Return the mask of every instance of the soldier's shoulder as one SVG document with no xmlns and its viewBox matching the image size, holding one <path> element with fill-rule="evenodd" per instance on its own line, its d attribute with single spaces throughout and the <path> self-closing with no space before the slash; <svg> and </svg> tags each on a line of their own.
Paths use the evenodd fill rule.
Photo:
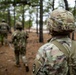
<svg viewBox="0 0 76 75">
<path fill-rule="evenodd" d="M 27 31 L 22 30 L 22 34 L 26 35 L 27 33 L 28 35 Z"/>
<path fill-rule="evenodd" d="M 23 30 L 20 32 L 25 33 L 25 31 Z"/>
<path fill-rule="evenodd" d="M 8 24 L 4 22 L 0 23 L 3 25 L 7 25 Z"/>
<path fill-rule="evenodd" d="M 43 54 L 45 53 L 43 52 L 48 52 L 49 51 L 54 53 L 54 52 L 58 54 L 63 54 L 63 52 L 61 52 L 59 48 L 55 45 L 52 43 L 47 43 L 45 44 L 39 48 L 38 53 Z"/>
<path fill-rule="evenodd" d="M 49 42 L 45 44 L 40 47 L 38 51 L 40 52 L 52 49 L 56 47 L 53 43 L 51 43 Z"/>
<path fill-rule="evenodd" d="M 23 30 L 22 29 L 21 34 L 25 34 L 25 31 Z"/>
<path fill-rule="evenodd" d="M 18 32 L 19 31 L 14 31 L 12 34 L 12 36 L 16 36 L 16 35 Z"/>
</svg>

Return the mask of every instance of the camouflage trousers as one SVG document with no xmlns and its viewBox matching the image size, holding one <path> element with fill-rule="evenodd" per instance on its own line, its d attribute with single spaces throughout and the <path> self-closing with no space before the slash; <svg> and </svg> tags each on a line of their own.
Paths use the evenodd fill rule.
<svg viewBox="0 0 76 75">
<path fill-rule="evenodd" d="M 24 48 L 20 48 L 22 49 L 15 48 L 14 52 L 15 54 L 16 65 L 19 65 L 20 63 L 20 58 L 21 58 L 24 65 L 27 65 L 27 60 L 25 55 L 26 53 L 26 49 Z"/>
<path fill-rule="evenodd" d="M 0 42 L 2 46 L 5 42 L 6 45 L 7 41 L 7 34 L 0 34 Z"/>
</svg>

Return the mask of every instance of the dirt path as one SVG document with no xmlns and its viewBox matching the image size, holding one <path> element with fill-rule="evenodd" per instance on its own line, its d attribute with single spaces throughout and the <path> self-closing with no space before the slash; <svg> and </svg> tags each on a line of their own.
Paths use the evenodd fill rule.
<svg viewBox="0 0 76 75">
<path fill-rule="evenodd" d="M 39 38 L 36 33 L 31 33 L 30 31 L 29 36 L 27 47 L 27 50 L 26 55 L 28 59 L 28 63 L 30 68 L 30 72 L 26 73 L 25 69 L 21 60 L 20 64 L 21 62 L 21 67 L 19 68 L 15 66 L 15 62 L 14 51 L 8 46 L 1 46 L 0 49 L 0 75 L 32 75 L 32 65 L 34 61 L 35 56 L 37 52 L 38 48 L 46 42 L 49 37 L 50 39 L 50 35 L 46 34 L 44 35 L 45 39 L 44 37 L 44 43 L 39 43 L 38 40 Z M 10 37 L 11 37 L 10 35 L 8 39 L 11 40 Z"/>
<path fill-rule="evenodd" d="M 36 54 L 39 47 L 43 45 L 45 43 L 46 43 L 48 38 L 50 38 L 50 35 L 46 34 L 42 35 L 44 36 L 44 43 L 40 43 L 38 42 L 39 40 L 39 36 L 37 36 L 37 34 L 33 32 L 34 33 L 30 32 L 29 35 L 27 47 L 27 50 L 26 55 L 28 59 L 29 69 L 30 67 L 30 72 L 26 73 L 25 69 L 21 60 L 20 64 L 21 62 L 21 67 L 19 68 L 15 66 L 15 62 L 14 51 L 8 46 L 1 46 L 0 49 L 0 75 L 32 75 L 32 67 L 34 60 Z M 8 39 L 11 40 L 11 36 L 10 35 Z M 76 37 L 76 34 L 75 35 Z"/>
</svg>

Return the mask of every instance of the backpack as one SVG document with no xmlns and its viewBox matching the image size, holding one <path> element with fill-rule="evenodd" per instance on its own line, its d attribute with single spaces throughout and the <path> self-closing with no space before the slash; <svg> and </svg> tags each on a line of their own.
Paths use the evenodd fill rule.
<svg viewBox="0 0 76 75">
<path fill-rule="evenodd" d="M 0 33 L 4 34 L 7 33 L 7 26 L 3 25 L 1 25 L 0 28 Z"/>
<path fill-rule="evenodd" d="M 13 43 L 15 47 L 20 49 L 21 48 L 26 46 L 26 35 L 25 34 L 21 32 L 17 32 L 15 36 L 14 35 L 14 39 Z"/>
<path fill-rule="evenodd" d="M 66 51 L 66 49 L 62 44 L 55 40 L 50 43 L 52 43 L 60 49 L 66 56 L 68 60 L 67 59 L 68 65 L 68 74 L 66 75 L 76 75 L 76 64 L 75 65 L 74 60 L 76 62 L 76 49 L 75 51 L 76 47 L 76 42 L 74 41 L 72 41 L 72 46 L 69 53 L 68 52 L 68 47 Z M 50 67 L 50 65 L 46 63 L 43 63 L 39 69 L 37 70 L 36 75 L 49 75 L 50 71 L 48 68 Z"/>
<path fill-rule="evenodd" d="M 67 63 L 68 61 L 68 70 L 69 68 L 68 73 L 67 75 L 76 75 L 76 63 L 73 62 L 76 62 L 76 49 L 75 51 L 76 47 L 76 41 L 72 41 L 72 46 L 70 50 L 70 52 L 69 50 L 68 48 L 66 49 L 62 44 L 55 40 L 51 42 L 58 47 L 66 56 L 68 58 Z M 69 53 L 68 54 L 68 50 L 69 52 Z"/>
</svg>

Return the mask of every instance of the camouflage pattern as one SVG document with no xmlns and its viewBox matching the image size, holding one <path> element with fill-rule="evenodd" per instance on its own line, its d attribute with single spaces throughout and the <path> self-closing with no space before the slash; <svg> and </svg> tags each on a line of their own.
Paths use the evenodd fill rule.
<svg viewBox="0 0 76 75">
<path fill-rule="evenodd" d="M 14 47 L 15 51 L 14 49 L 16 60 L 16 64 L 19 64 L 19 58 L 20 54 L 22 58 L 23 60 L 24 65 L 27 61 L 25 57 L 26 50 L 26 46 L 27 42 L 28 34 L 22 30 L 23 31 L 17 30 L 13 33 L 12 38 L 12 42 L 14 45 Z"/>
<path fill-rule="evenodd" d="M 72 13 L 66 10 L 62 9 L 57 9 L 53 11 L 50 16 L 48 20 L 47 21 L 47 26 L 51 33 L 56 32 L 60 33 L 65 34 L 65 32 L 69 33 L 73 31 L 74 31 L 75 27 L 74 22 L 74 18 Z"/>
<path fill-rule="evenodd" d="M 7 23 L 3 22 L 1 22 L 0 25 L 0 40 L 3 46 L 3 42 L 7 43 L 7 39 L 8 33 L 10 33 L 11 32 L 10 27 Z"/>
<path fill-rule="evenodd" d="M 26 46 L 26 45 L 28 34 L 23 31 L 15 31 L 13 34 L 12 39 L 13 37 L 13 41 L 14 47 L 18 47 L 19 49 Z"/>
<path fill-rule="evenodd" d="M 75 56 L 70 59 L 69 59 L 64 52 L 57 47 L 60 47 L 52 43 L 55 39 L 57 41 L 63 46 L 64 46 L 68 53 L 68 56 L 70 56 L 70 52 L 73 52 L 71 51 L 70 51 L 72 47 L 72 41 L 68 36 L 68 34 L 72 32 L 73 30 L 74 32 L 74 24 L 73 26 L 74 22 L 74 18 L 72 14 L 71 12 L 70 14 L 70 12 L 63 9 L 57 9 L 53 11 L 50 17 L 47 22 L 48 22 L 47 24 L 49 29 L 52 34 L 52 37 L 49 41 L 49 42 L 40 47 L 36 55 L 36 56 L 33 67 L 33 75 L 76 75 L 75 70 L 76 72 L 76 66 L 75 66 L 71 68 L 75 68 L 74 74 L 70 73 L 72 71 L 68 72 L 70 68 L 68 67 L 73 66 L 73 64 L 69 64 L 68 59 L 70 60 L 69 61 L 71 61 L 72 58 L 73 59 L 73 63 L 76 64 L 76 55 L 75 51 L 76 53 L 75 49 L 76 49 L 74 46 L 74 52 L 72 56 L 74 55 Z M 57 35 L 54 35 L 55 34 Z"/>
<path fill-rule="evenodd" d="M 20 22 L 16 22 L 15 27 L 16 29 L 21 28 L 23 28 L 22 23 Z"/>
<path fill-rule="evenodd" d="M 47 43 L 41 47 L 39 49 L 34 62 L 33 73 L 35 75 L 67 75 L 68 71 L 68 63 L 67 58 L 63 52 L 58 49 L 60 48 L 56 47 L 52 42 L 51 44 L 51 41 L 56 40 L 60 42 L 60 44 L 61 42 L 64 47 L 68 47 L 70 49 L 72 45 L 71 42 L 72 44 L 72 40 L 71 39 L 66 37 L 64 38 L 55 37 L 51 39 L 49 43 Z M 74 61 L 75 62 L 76 64 L 76 61 Z"/>
<path fill-rule="evenodd" d="M 3 33 L 9 33 L 10 31 L 10 26 L 5 22 L 1 22 L 0 25 L 0 32 Z M 2 30 L 3 29 L 5 30 Z"/>
</svg>

